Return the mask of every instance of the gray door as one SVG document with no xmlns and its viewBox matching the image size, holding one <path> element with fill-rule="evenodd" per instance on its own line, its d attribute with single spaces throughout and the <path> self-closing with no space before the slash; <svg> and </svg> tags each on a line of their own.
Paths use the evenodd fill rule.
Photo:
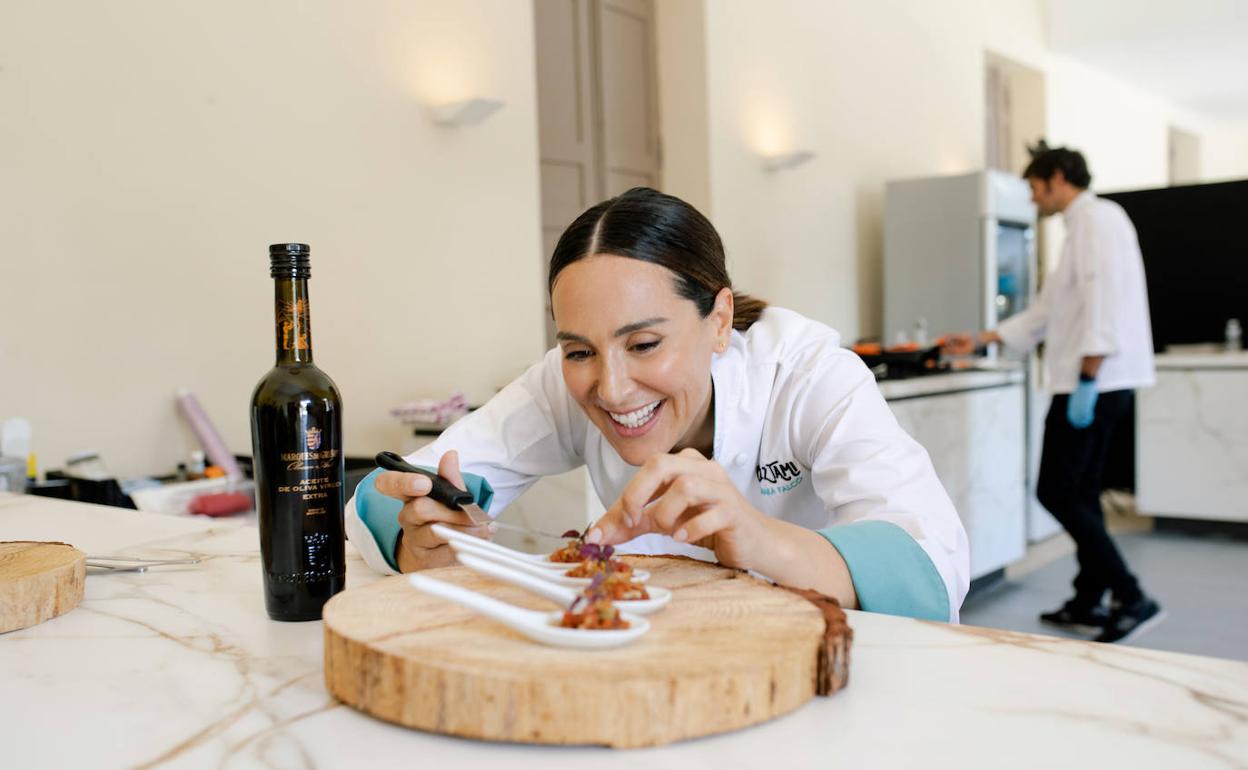
<svg viewBox="0 0 1248 770">
<path fill-rule="evenodd" d="M 598 15 L 602 129 L 603 166 L 606 197 L 612 196 L 637 186 L 659 187 L 658 97 L 656 83 L 655 31 L 654 10 L 651 0 L 602 0 Z"/>
<path fill-rule="evenodd" d="M 541 187 L 541 208 L 544 260 L 548 260 L 561 233 L 579 213 L 601 200 L 638 185 L 659 187 L 659 153 L 654 12 L 652 0 L 534 0 Z M 547 344 L 552 347 L 554 330 L 547 308 Z"/>
</svg>

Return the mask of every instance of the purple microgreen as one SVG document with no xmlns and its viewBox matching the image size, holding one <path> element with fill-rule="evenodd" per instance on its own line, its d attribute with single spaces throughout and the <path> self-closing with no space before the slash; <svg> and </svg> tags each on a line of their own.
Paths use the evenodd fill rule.
<svg viewBox="0 0 1248 770">
<path fill-rule="evenodd" d="M 610 545 L 603 546 L 596 544 L 584 544 L 580 546 L 579 553 L 582 559 L 594 561 L 608 561 L 614 553 L 614 548 Z"/>
<path fill-rule="evenodd" d="M 561 537 L 567 539 L 575 539 L 582 540 L 583 536 L 581 533 L 574 529 L 569 529 L 562 534 Z"/>
</svg>

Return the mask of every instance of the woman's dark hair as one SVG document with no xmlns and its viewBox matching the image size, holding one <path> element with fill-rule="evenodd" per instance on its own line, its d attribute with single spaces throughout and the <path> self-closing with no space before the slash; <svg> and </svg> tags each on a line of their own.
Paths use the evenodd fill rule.
<svg viewBox="0 0 1248 770">
<path fill-rule="evenodd" d="M 1050 148 L 1042 138 L 1036 146 L 1027 148 L 1032 158 L 1022 175 L 1024 179 L 1034 178 L 1049 182 L 1059 169 L 1067 181 L 1076 187 L 1086 189 L 1090 186 L 1091 178 L 1085 158 L 1080 152 L 1063 147 Z"/>
<path fill-rule="evenodd" d="M 650 188 L 638 187 L 592 207 L 579 216 L 563 233 L 551 257 L 548 273 L 548 292 L 552 291 L 557 276 L 568 265 L 590 256 L 609 255 L 631 258 L 665 267 L 676 274 L 676 290 L 679 295 L 694 302 L 702 318 L 710 314 L 719 291 L 732 285 L 726 270 L 722 241 L 710 221 L 688 203 Z M 767 305 L 765 301 L 734 292 L 733 328 L 744 331 L 759 318 Z"/>
</svg>

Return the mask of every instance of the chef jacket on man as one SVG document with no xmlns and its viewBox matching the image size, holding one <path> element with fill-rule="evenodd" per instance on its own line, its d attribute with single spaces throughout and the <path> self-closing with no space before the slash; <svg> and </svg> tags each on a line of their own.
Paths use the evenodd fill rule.
<svg viewBox="0 0 1248 770">
<path fill-rule="evenodd" d="M 1047 279 L 1036 301 L 1029 308 L 1001 322 L 996 332 L 1009 349 L 1025 353 L 1043 339 L 1047 342 L 1044 360 L 1047 388 L 1054 393 L 1073 393 L 1078 385 L 1082 358 L 1105 356 L 1096 378 L 1096 390 L 1103 393 L 1152 386 L 1155 381 L 1152 338 L 1143 263 L 1135 231 L 1122 207 L 1085 190 L 1077 195 L 1062 212 L 1067 233 L 1057 270 Z"/>
<path fill-rule="evenodd" d="M 728 350 L 713 357 L 714 417 L 713 455 L 749 502 L 764 514 L 818 531 L 836 547 L 848 565 L 861 609 L 955 622 L 969 585 L 969 549 L 965 531 L 923 448 L 900 428 L 867 368 L 855 354 L 841 347 L 837 331 L 788 310 L 771 307 L 745 332 L 734 331 Z M 446 450 L 458 450 L 467 487 L 494 516 L 541 477 L 563 473 L 585 464 L 603 506 L 613 505 L 638 469 L 626 463 L 568 393 L 561 372 L 561 351 L 556 348 L 477 410 L 451 425 L 438 439 L 408 457 L 409 462 L 434 468 Z M 377 493 L 372 481 L 378 470 L 363 481 L 345 510 L 348 535 L 372 569 L 394 574 L 400 501 Z M 617 547 L 619 553 L 688 555 L 714 562 L 714 552 L 658 534 L 645 534 Z"/>
</svg>

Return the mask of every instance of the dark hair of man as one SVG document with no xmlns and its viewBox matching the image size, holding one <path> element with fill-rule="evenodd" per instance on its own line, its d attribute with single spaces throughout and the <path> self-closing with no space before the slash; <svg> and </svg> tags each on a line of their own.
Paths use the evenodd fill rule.
<svg viewBox="0 0 1248 770">
<path fill-rule="evenodd" d="M 720 289 L 731 288 L 721 239 L 709 220 L 688 203 L 650 188 L 638 187 L 592 207 L 580 215 L 563 233 L 551 256 L 548 273 L 548 291 L 552 291 L 557 277 L 564 268 L 578 260 L 597 255 L 610 255 L 635 259 L 664 267 L 676 274 L 676 293 L 694 302 L 702 318 L 709 316 Z M 765 301 L 734 292 L 733 328 L 744 331 L 759 318 L 767 305 Z"/>
<path fill-rule="evenodd" d="M 1061 171 L 1065 179 L 1072 185 L 1081 189 L 1088 189 L 1092 180 L 1085 158 L 1080 152 L 1063 147 L 1049 148 L 1042 138 L 1035 147 L 1028 148 L 1032 158 L 1022 175 L 1024 179 L 1034 178 L 1046 181 L 1051 180 L 1057 171 Z"/>
</svg>

